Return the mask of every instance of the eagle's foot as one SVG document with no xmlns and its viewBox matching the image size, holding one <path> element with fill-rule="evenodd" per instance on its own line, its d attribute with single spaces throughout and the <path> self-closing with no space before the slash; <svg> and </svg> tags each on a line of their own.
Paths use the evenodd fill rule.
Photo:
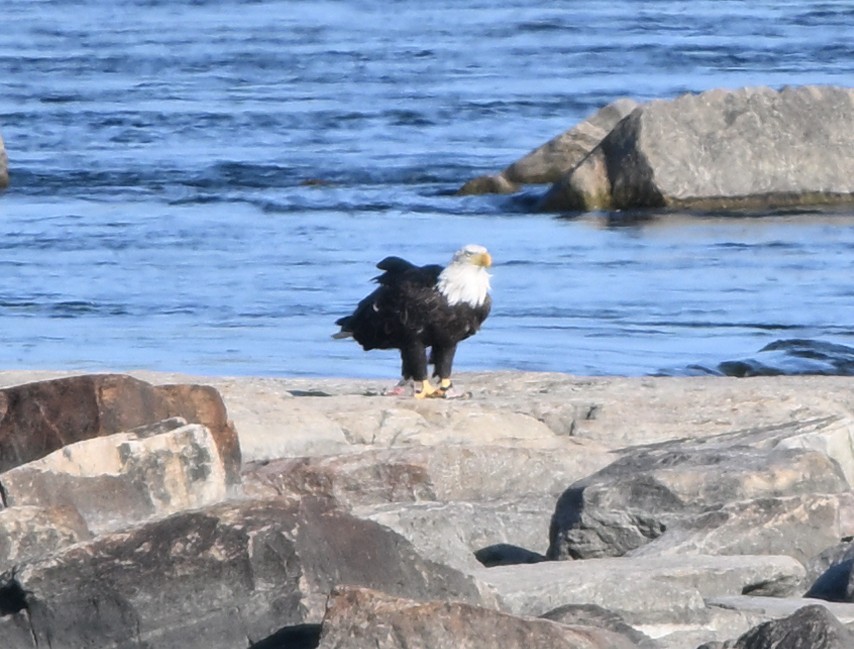
<svg viewBox="0 0 854 649">
<path fill-rule="evenodd" d="M 433 398 L 444 398 L 444 393 L 440 386 L 436 387 L 431 384 L 429 380 L 426 379 L 421 382 L 421 389 L 416 391 L 414 396 L 418 399 Z"/>
<path fill-rule="evenodd" d="M 441 396 L 441 398 L 448 398 L 454 396 L 453 388 L 453 384 L 449 378 L 445 378 L 440 380 L 439 386 L 437 388 L 437 393 L 440 393 L 436 396 Z"/>
<path fill-rule="evenodd" d="M 421 390 L 415 393 L 415 397 L 420 399 L 429 398 L 452 398 L 456 395 L 452 390 L 452 384 L 450 379 L 442 379 L 438 386 L 434 386 L 427 380 L 423 380 Z"/>
</svg>

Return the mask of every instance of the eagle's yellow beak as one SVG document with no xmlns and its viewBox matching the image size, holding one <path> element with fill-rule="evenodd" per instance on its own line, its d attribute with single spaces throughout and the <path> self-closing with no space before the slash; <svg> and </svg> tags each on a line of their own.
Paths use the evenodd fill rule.
<svg viewBox="0 0 854 649">
<path fill-rule="evenodd" d="M 476 256 L 474 260 L 477 265 L 486 268 L 490 267 L 492 264 L 492 257 L 487 251 Z"/>
</svg>

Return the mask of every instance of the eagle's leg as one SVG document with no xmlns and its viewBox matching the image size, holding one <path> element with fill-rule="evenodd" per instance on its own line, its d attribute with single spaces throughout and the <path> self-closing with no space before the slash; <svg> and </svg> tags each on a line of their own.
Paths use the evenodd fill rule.
<svg viewBox="0 0 854 649">
<path fill-rule="evenodd" d="M 400 351 L 401 359 L 401 379 L 392 387 L 385 390 L 383 394 L 387 396 L 411 396 L 414 390 L 413 379 L 414 371 L 412 365 L 412 358 L 418 354 L 411 353 L 407 354 L 402 348 Z"/>
<path fill-rule="evenodd" d="M 430 382 L 428 378 L 427 365 L 427 353 L 426 348 L 421 342 L 415 341 L 408 344 L 401 349 L 402 367 L 403 379 L 412 379 L 416 384 L 415 398 L 426 398 L 434 395 L 437 390 Z M 422 384 L 418 390 L 418 383 Z"/>
<path fill-rule="evenodd" d="M 434 345 L 431 350 L 431 359 L 434 365 L 434 376 L 439 377 L 439 384 L 432 396 L 445 397 L 452 387 L 451 375 L 452 371 L 452 366 L 456 350 L 456 344 L 453 343 L 446 346 Z"/>
</svg>

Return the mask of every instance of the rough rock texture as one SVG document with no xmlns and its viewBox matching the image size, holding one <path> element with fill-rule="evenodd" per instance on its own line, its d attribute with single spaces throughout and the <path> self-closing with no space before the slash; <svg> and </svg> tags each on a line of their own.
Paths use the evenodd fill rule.
<svg viewBox="0 0 854 649">
<path fill-rule="evenodd" d="M 848 541 L 826 549 L 807 563 L 808 580 L 811 585 L 805 596 L 835 602 L 854 602 L 854 543 Z"/>
<path fill-rule="evenodd" d="M 618 123 L 638 106 L 637 102 L 628 98 L 621 98 L 605 106 L 587 119 L 569 130 L 555 137 L 515 162 L 498 174 L 478 177 L 468 182 L 458 191 L 459 195 L 492 193 L 511 193 L 519 190 L 521 184 L 539 184 L 556 182 L 585 158 Z"/>
<path fill-rule="evenodd" d="M 749 555 L 728 556 L 693 555 L 689 556 L 592 559 L 581 561 L 564 561 L 480 569 L 473 574 L 493 587 L 501 598 L 507 610 L 517 614 L 539 616 L 566 604 L 594 604 L 619 614 L 632 624 L 659 623 L 675 618 L 701 620 L 709 616 L 703 598 L 748 592 L 758 595 L 786 596 L 795 592 L 804 575 L 804 567 L 791 557 L 781 556 Z"/>
<path fill-rule="evenodd" d="M 527 649 L 634 649 L 638 646 L 624 635 L 592 627 L 562 625 L 548 620 L 521 618 L 457 602 L 420 602 L 395 598 L 368 589 L 338 588 L 331 595 L 324 620 L 319 649 L 486 649 L 492 647 Z"/>
<path fill-rule="evenodd" d="M 565 624 L 571 624 L 589 626 L 606 629 L 625 636 L 640 649 L 658 649 L 658 644 L 650 638 L 627 624 L 621 616 L 600 606 L 588 604 L 574 605 L 570 604 L 559 607 L 548 612 L 541 617 Z"/>
<path fill-rule="evenodd" d="M 170 385 L 154 386 L 127 375 L 104 374 L 68 377 L 13 386 L 0 390 L 0 472 L 40 458 L 69 444 L 87 439 L 126 431 L 173 417 L 181 417 L 191 423 L 198 423 L 207 427 L 215 439 L 231 484 L 239 484 L 240 450 L 236 432 L 228 421 L 225 407 L 216 389 L 199 385 Z"/>
<path fill-rule="evenodd" d="M 361 521 L 309 498 L 297 502 L 279 501 L 245 501 L 177 515 L 142 526 L 130 533 L 105 535 L 53 557 L 19 569 L 5 584 L 16 584 L 24 592 L 23 609 L 0 619 L 0 638 L 12 627 L 27 627 L 38 646 L 75 649 L 82 647 L 199 647 L 232 649 L 261 639 L 283 626 L 321 621 L 327 594 L 338 583 L 362 585 L 400 596 L 468 601 L 477 604 L 495 604 L 483 596 L 471 578 L 418 557 L 403 538 L 373 523 Z"/>
<path fill-rule="evenodd" d="M 285 459 L 248 465 L 244 475 L 245 490 L 249 494 L 266 497 L 313 495 L 332 499 L 340 505 L 353 510 L 360 516 L 383 524 L 404 535 L 425 555 L 462 569 L 479 567 L 481 562 L 475 555 L 486 547 L 501 544 L 528 549 L 539 559 L 547 548 L 547 518 L 553 509 L 555 500 L 567 483 L 587 474 L 595 466 L 604 466 L 615 458 L 598 445 L 583 445 L 567 440 L 566 453 L 536 448 L 511 448 L 503 446 L 421 446 L 372 450 L 338 456 Z M 499 559 L 495 548 L 492 561 L 507 562 L 510 550 L 505 547 Z"/>
<path fill-rule="evenodd" d="M 76 512 L 92 534 L 101 534 L 152 518 L 216 503 L 226 498 L 228 491 L 225 469 L 214 440 L 208 429 L 198 424 L 182 425 L 183 420 L 172 420 L 176 427 L 168 432 L 141 438 L 133 433 L 123 433 L 76 442 L 47 456 L 0 474 L 6 506 L 14 510 L 18 507 L 54 508 Z"/>
<path fill-rule="evenodd" d="M 777 529 L 769 520 L 780 512 L 794 516 L 793 533 L 802 528 L 808 531 L 797 545 L 800 560 L 816 554 L 839 538 L 840 524 L 854 521 L 854 499 L 847 493 L 849 486 L 837 463 L 822 453 L 789 449 L 761 450 L 738 444 L 726 449 L 685 449 L 678 441 L 675 449 L 666 444 L 653 450 L 642 450 L 629 454 L 593 475 L 572 485 L 558 500 L 551 525 L 548 556 L 555 559 L 620 556 L 664 535 L 679 531 L 681 544 L 689 546 L 688 551 L 701 551 L 710 544 L 708 535 L 725 526 L 725 522 L 735 519 L 739 524 L 728 526 L 722 535 L 730 545 L 741 536 L 749 535 L 748 542 L 742 544 L 742 553 L 755 544 L 773 554 L 784 550 L 769 543 L 756 544 L 757 533 L 768 526 Z M 691 543 L 685 540 L 686 530 L 696 530 Z M 717 546 L 718 554 L 733 554 Z M 829 498 L 824 494 L 841 494 L 841 498 Z M 747 501 L 758 501 L 754 508 Z M 727 507 L 737 508 L 737 512 L 728 511 Z"/>
<path fill-rule="evenodd" d="M 821 605 L 833 614 L 838 620 L 847 625 L 854 623 L 854 604 L 825 602 L 820 600 L 807 598 L 789 598 L 748 595 L 723 595 L 706 598 L 706 602 L 709 606 L 727 610 L 753 613 L 762 616 L 766 619 L 781 619 L 791 615 L 801 608 L 811 605 Z"/>
<path fill-rule="evenodd" d="M 763 622 L 785 617 L 818 600 L 801 597 L 818 589 L 826 572 L 839 565 L 830 593 L 849 590 L 846 547 L 854 533 L 854 392 L 851 378 L 818 376 L 758 378 L 590 378 L 528 373 L 458 374 L 456 381 L 468 399 L 427 401 L 379 396 L 385 383 L 357 380 L 196 378 L 143 373 L 106 382 L 113 388 L 80 390 L 105 379 L 91 376 L 19 386 L 49 373 L 0 372 L 1 395 L 18 394 L 2 424 L 4 450 L 42 449 L 17 467 L 6 467 L 7 507 L 0 510 L 0 632 L 4 649 L 50 647 L 312 648 L 364 636 L 367 646 L 420 647 L 422 634 L 441 646 L 469 646 L 499 629 L 503 640 L 522 634 L 554 646 L 620 646 L 627 641 L 648 649 L 695 649 L 704 643 L 729 643 Z M 189 486 L 203 490 L 216 472 L 197 449 L 219 450 L 211 417 L 195 422 L 176 407 L 135 408 L 152 417 L 126 417 L 106 432 L 103 413 L 134 412 L 134 404 L 172 392 L 155 384 L 201 384 L 209 388 L 183 388 L 184 410 L 199 411 L 190 394 L 220 405 L 219 420 L 234 419 L 245 461 L 236 483 L 199 500 L 185 499 Z M 573 512 L 585 525 L 561 524 L 556 556 L 593 551 L 604 558 L 545 561 L 551 519 L 572 520 L 564 494 L 576 490 L 583 506 Z M 845 624 L 854 620 L 854 604 L 824 602 L 825 608 Z M 30 441 L 10 421 L 30 423 L 35 434 Z M 593 608 L 600 614 L 574 618 L 568 611 Z M 557 616 L 566 626 L 528 616 Z M 88 431 L 67 438 L 56 433 L 67 429 Z M 46 451 L 44 438 L 65 446 Z"/>
<path fill-rule="evenodd" d="M 0 510 L 0 574 L 24 562 L 52 554 L 78 542 L 89 540 L 93 537 L 86 524 L 77 511 L 71 508 L 53 508 L 47 509 L 39 507 L 19 506 Z"/>
<path fill-rule="evenodd" d="M 567 453 L 535 448 L 510 448 L 502 446 L 421 446 L 371 450 L 332 457 L 286 459 L 248 465 L 244 477 L 246 490 L 269 495 L 320 495 L 334 498 L 340 503 L 349 507 L 387 502 L 431 500 L 483 500 L 514 497 L 528 493 L 560 494 L 567 482 L 588 474 L 593 466 L 604 467 L 615 458 L 601 447 L 575 444 L 567 440 Z M 470 478 L 476 475 L 481 477 L 475 481 Z"/>
<path fill-rule="evenodd" d="M 8 166 L 8 158 L 2 136 L 0 136 L 0 189 L 7 188 L 9 183 Z"/>
<path fill-rule="evenodd" d="M 559 181 L 542 197 L 541 208 L 547 210 L 603 210 L 657 207 L 715 209 L 762 208 L 800 204 L 825 204 L 854 201 L 854 100 L 854 89 L 825 86 L 784 87 L 780 92 L 763 86 L 732 90 L 716 90 L 646 103 L 617 125 L 588 157 Z"/>
<path fill-rule="evenodd" d="M 785 619 L 766 622 L 747 632 L 731 645 L 732 649 L 849 649 L 854 646 L 854 632 L 844 626 L 824 607 L 814 605 L 803 607 Z"/>
</svg>

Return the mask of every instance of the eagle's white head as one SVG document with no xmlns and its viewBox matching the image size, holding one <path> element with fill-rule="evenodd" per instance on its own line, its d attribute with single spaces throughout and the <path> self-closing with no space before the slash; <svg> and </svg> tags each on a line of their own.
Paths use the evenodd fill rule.
<svg viewBox="0 0 854 649">
<path fill-rule="evenodd" d="M 486 270 L 492 263 L 492 259 L 486 248 L 480 245 L 470 244 L 465 246 L 454 254 L 451 261 L 440 274 L 437 286 L 439 291 L 446 297 L 450 306 L 464 302 L 474 307 L 481 306 L 486 299 L 490 288 L 490 276 Z"/>
</svg>

